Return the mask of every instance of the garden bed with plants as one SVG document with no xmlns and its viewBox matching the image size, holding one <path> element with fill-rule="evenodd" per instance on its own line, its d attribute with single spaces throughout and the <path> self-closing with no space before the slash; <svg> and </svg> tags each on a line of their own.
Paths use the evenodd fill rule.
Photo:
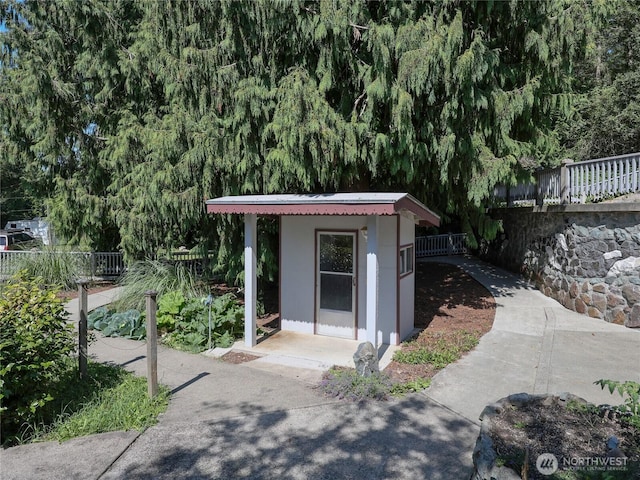
<svg viewBox="0 0 640 480">
<path fill-rule="evenodd" d="M 233 289 L 224 285 L 211 285 L 198 280 L 182 265 L 157 261 L 145 261 L 133 265 L 122 279 L 123 292 L 114 304 L 98 308 L 89 313 L 87 320 L 88 328 L 99 331 L 105 336 L 115 336 L 142 341 L 146 336 L 145 292 L 152 290 L 157 292 L 157 304 L 156 321 L 159 340 L 164 344 L 175 349 L 196 353 L 215 347 L 229 347 L 244 334 L 244 312 L 242 304 L 236 296 Z"/>
<path fill-rule="evenodd" d="M 422 262 L 416 264 L 415 327 L 422 330 L 412 339 L 403 342 L 401 350 L 395 354 L 392 361 L 385 371 L 395 383 L 413 382 L 419 379 L 431 379 L 437 372 L 475 347 L 481 337 L 491 329 L 495 315 L 495 301 L 490 293 L 479 283 L 457 266 L 442 263 Z"/>
<path fill-rule="evenodd" d="M 640 405 L 638 401 L 640 385 L 633 382 L 618 382 L 601 380 L 596 383 L 625 398 L 625 402 L 617 407 L 593 405 L 580 398 L 569 395 L 564 398 L 551 395 L 532 396 L 524 394 L 512 395 L 487 408 L 483 414 L 481 434 L 474 453 L 474 463 L 480 477 L 491 476 L 499 480 L 503 478 L 525 478 L 529 480 L 554 479 L 559 480 L 640 479 Z M 552 463 L 543 464 L 538 460 L 542 457 L 552 458 Z"/>
</svg>

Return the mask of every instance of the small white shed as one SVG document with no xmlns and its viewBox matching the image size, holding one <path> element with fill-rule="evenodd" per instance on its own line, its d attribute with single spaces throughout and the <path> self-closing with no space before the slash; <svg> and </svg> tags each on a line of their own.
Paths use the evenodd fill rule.
<svg viewBox="0 0 640 480">
<path fill-rule="evenodd" d="M 277 215 L 280 219 L 280 255 L 279 276 L 281 329 L 304 333 L 339 337 L 371 342 L 376 347 L 382 344 L 398 345 L 414 329 L 415 255 L 415 224 L 438 226 L 440 218 L 408 193 L 336 193 L 298 195 L 294 194 L 231 196 L 206 201 L 208 213 L 229 214 L 243 214 L 245 223 L 245 341 L 248 348 L 256 345 L 256 274 L 257 216 L 262 215 Z"/>
</svg>

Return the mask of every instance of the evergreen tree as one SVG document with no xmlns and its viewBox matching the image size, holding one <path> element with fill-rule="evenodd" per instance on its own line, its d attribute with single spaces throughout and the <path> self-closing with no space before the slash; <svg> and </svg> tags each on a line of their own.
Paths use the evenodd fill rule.
<svg viewBox="0 0 640 480">
<path fill-rule="evenodd" d="M 239 1 L 132 0 L 40 1 L 11 2 L 1 13 L 10 29 L 3 36 L 2 93 L 9 98 L 1 107 L 4 151 L 13 151 L 38 173 L 37 182 L 50 192 L 50 214 L 59 232 L 75 239 L 88 238 L 94 246 L 115 244 L 133 258 L 155 253 L 158 248 L 215 241 L 223 265 L 238 261 L 238 218 L 208 219 L 203 199 L 226 194 L 376 190 L 407 190 L 444 215 L 460 217 L 467 231 L 490 237 L 496 229 L 481 213 L 496 183 L 511 183 L 533 166 L 557 162 L 560 149 L 554 123 L 569 111 L 571 63 L 582 54 L 591 27 L 580 1 L 496 2 L 375 2 L 339 0 Z"/>
<path fill-rule="evenodd" d="M 578 66 L 575 79 L 578 93 L 575 105 L 575 111 L 559 129 L 568 151 L 566 155 L 577 160 L 584 160 L 636 152 L 640 152 L 640 47 L 640 2 L 636 0 L 620 0 L 612 3 L 614 7 L 607 11 L 601 28 L 597 29 L 590 47 L 588 56 Z"/>
</svg>

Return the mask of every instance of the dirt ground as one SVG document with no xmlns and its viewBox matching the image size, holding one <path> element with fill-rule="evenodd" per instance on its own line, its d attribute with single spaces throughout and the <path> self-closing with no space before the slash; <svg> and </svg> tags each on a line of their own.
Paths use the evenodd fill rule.
<svg viewBox="0 0 640 480">
<path fill-rule="evenodd" d="M 500 462 L 520 474 L 526 473 L 526 478 L 533 480 L 551 478 L 537 471 L 536 462 L 539 456 L 545 453 L 551 453 L 558 459 L 560 471 L 564 471 L 562 478 L 567 480 L 580 479 L 640 479 L 640 431 L 621 421 L 619 416 L 609 410 L 589 409 L 582 405 L 569 403 L 565 405 L 554 404 L 545 406 L 540 401 L 517 408 L 506 408 L 493 419 L 492 441 Z M 576 463 L 580 459 L 606 459 L 609 455 L 618 457 L 621 453 L 628 458 L 607 472 L 603 466 L 580 465 Z M 611 454 L 606 442 L 615 435 L 619 442 L 618 450 Z M 573 461 L 575 465 L 564 466 L 565 461 Z"/>
<path fill-rule="evenodd" d="M 111 282 L 103 281 L 105 282 L 95 282 L 89 283 L 87 291 L 88 295 L 108 290 L 114 288 L 116 285 Z M 61 291 L 56 296 L 65 302 L 78 298 L 78 289 L 73 290 Z"/>
<path fill-rule="evenodd" d="M 428 348 L 444 342 L 454 345 L 462 343 L 468 335 L 479 338 L 491 329 L 495 315 L 495 301 L 489 292 L 481 285 L 458 267 L 448 264 L 427 262 L 416 265 L 415 327 L 421 330 L 415 338 L 415 344 L 405 345 L 403 349 L 424 347 Z M 406 382 L 420 378 L 429 379 L 438 371 L 430 365 L 412 365 L 392 361 L 385 371 L 395 382 Z"/>
</svg>

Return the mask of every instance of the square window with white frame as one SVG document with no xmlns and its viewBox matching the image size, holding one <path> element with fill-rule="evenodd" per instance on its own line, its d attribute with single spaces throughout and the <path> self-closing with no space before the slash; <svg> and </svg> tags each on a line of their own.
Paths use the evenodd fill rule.
<svg viewBox="0 0 640 480">
<path fill-rule="evenodd" d="M 402 276 L 407 275 L 413 273 L 414 267 L 414 248 L 413 244 L 404 246 L 400 247 L 399 266 L 399 274 Z"/>
</svg>

